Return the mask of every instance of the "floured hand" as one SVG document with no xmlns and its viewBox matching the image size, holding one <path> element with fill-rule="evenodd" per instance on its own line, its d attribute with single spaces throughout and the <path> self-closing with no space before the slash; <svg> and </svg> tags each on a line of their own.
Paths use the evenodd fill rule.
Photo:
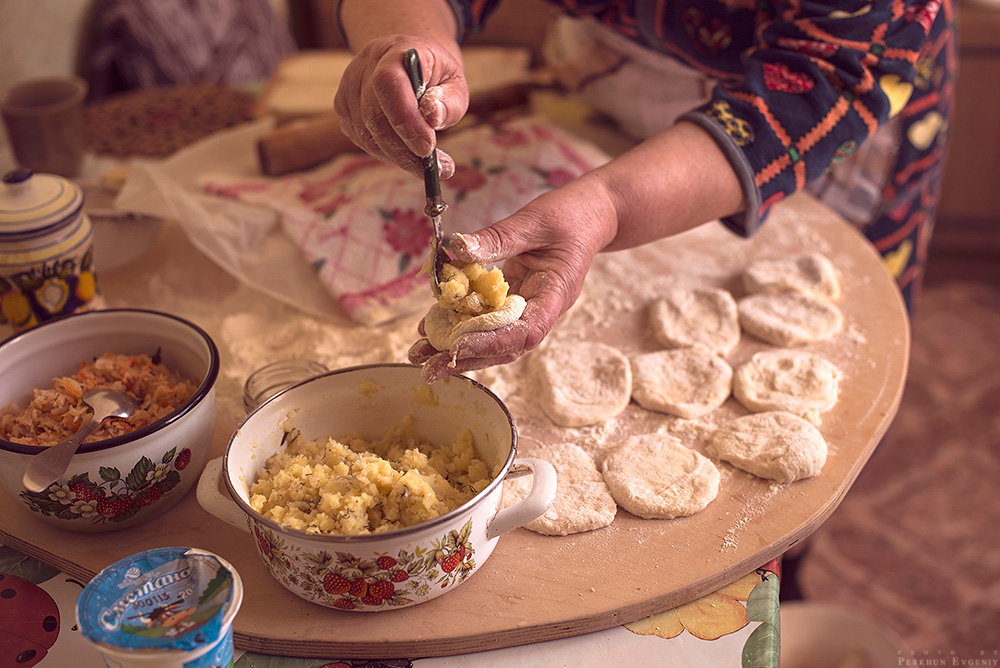
<svg viewBox="0 0 1000 668">
<path fill-rule="evenodd" d="M 345 70 L 334 101 L 342 131 L 363 150 L 385 162 L 396 165 L 417 176 L 422 176 L 423 169 L 420 158 L 428 156 L 436 147 L 435 131 L 451 127 L 463 117 L 468 107 L 469 94 L 461 63 L 447 47 L 434 40 L 412 35 L 389 35 L 372 40 L 360 48 Z M 414 47 L 419 53 L 427 91 L 418 104 L 404 66 L 404 53 Z M 439 150 L 437 156 L 441 178 L 449 178 L 454 172 L 454 160 Z"/>
<path fill-rule="evenodd" d="M 512 362 L 537 346 L 551 330 L 557 320 L 577 299 L 595 255 L 615 237 L 616 221 L 614 206 L 601 195 L 603 189 L 589 173 L 554 190 L 546 192 L 509 217 L 475 233 L 452 235 L 450 249 L 462 261 L 488 265 L 503 261 L 503 273 L 509 284 L 509 292 L 523 297 L 525 303 L 519 319 L 493 330 L 467 332 L 456 337 L 445 352 L 438 350 L 424 337 L 409 350 L 409 361 L 424 365 L 424 380 L 433 382 L 445 376 Z M 421 336 L 427 336 L 427 318 L 420 325 Z"/>
</svg>

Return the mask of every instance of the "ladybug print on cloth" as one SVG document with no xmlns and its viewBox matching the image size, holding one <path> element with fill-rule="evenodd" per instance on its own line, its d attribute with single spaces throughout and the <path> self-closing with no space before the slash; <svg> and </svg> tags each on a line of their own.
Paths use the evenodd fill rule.
<svg viewBox="0 0 1000 668">
<path fill-rule="evenodd" d="M 708 17 L 700 8 L 690 7 L 683 12 L 682 19 L 685 31 L 695 51 L 705 56 L 715 56 L 730 46 L 733 40 L 733 30 L 729 24 L 717 17 Z"/>
<path fill-rule="evenodd" d="M 835 55 L 838 49 L 836 45 L 831 43 L 812 40 L 782 37 L 778 37 L 777 43 L 781 48 L 808 56 L 826 60 Z"/>
<path fill-rule="evenodd" d="M 931 28 L 941 7 L 941 0 L 931 0 L 925 4 L 915 4 L 907 7 L 904 17 L 905 20 L 918 23 L 923 28 L 925 35 L 929 35 Z"/>
<path fill-rule="evenodd" d="M 804 73 L 794 72 L 786 65 L 782 63 L 764 63 L 763 68 L 766 86 L 771 90 L 799 94 L 807 92 L 813 88 L 815 84 L 812 78 Z"/>
<path fill-rule="evenodd" d="M 34 666 L 42 660 L 55 642 L 59 634 L 60 620 L 58 607 L 49 594 L 35 584 L 17 576 L 0 573 L 0 666 L 13 668 Z"/>
</svg>

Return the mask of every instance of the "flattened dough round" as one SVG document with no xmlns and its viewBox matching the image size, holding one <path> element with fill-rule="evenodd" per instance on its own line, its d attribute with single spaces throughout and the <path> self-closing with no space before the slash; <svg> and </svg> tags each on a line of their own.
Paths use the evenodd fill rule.
<svg viewBox="0 0 1000 668">
<path fill-rule="evenodd" d="M 733 371 L 729 364 L 718 356 L 698 347 L 692 347 L 646 353 L 631 358 L 633 378 L 632 397 L 640 405 L 648 410 L 667 413 L 690 419 L 698 418 L 719 407 L 729 396 L 731 392 Z"/>
<path fill-rule="evenodd" d="M 524 450 L 523 456 L 543 459 L 551 463 L 557 472 L 557 488 L 553 503 L 543 515 L 524 525 L 526 529 L 542 534 L 562 536 L 594 530 L 611 524 L 616 516 L 618 507 L 593 459 L 582 448 L 572 443 L 546 445 Z M 531 476 L 525 476 L 504 481 L 503 504 L 507 507 L 525 498 L 531 488 Z"/>
<path fill-rule="evenodd" d="M 828 339 L 842 330 L 844 319 L 840 309 L 825 298 L 792 291 L 748 295 L 738 302 L 740 323 L 747 332 L 769 343 L 780 346 L 794 346 Z"/>
<path fill-rule="evenodd" d="M 835 268 L 830 260 L 820 253 L 809 253 L 782 258 L 758 260 L 750 264 L 744 272 L 742 278 L 744 289 L 749 293 L 769 292 L 789 290 L 820 296 L 834 301 L 840 298 L 841 289 Z"/>
<path fill-rule="evenodd" d="M 520 295 L 508 295 L 503 306 L 495 311 L 464 319 L 453 325 L 452 311 L 435 303 L 424 317 L 424 329 L 428 342 L 438 351 L 448 351 L 457 339 L 463 334 L 479 331 L 491 331 L 513 323 L 519 319 L 524 310 L 526 302 Z"/>
<path fill-rule="evenodd" d="M 826 461 L 828 448 L 825 439 L 814 425 L 794 414 L 778 411 L 743 416 L 726 422 L 714 432 L 707 446 L 708 453 L 743 470 L 759 477 L 786 483 L 818 475 Z"/>
<path fill-rule="evenodd" d="M 650 305 L 650 325 L 655 338 L 662 345 L 669 348 L 677 348 L 699 345 L 719 355 L 726 355 L 734 349 L 740 340 L 740 329 L 736 302 L 730 293 L 721 289 L 702 287 L 692 288 L 677 286 L 666 291 L 663 296 Z"/>
<path fill-rule="evenodd" d="M 717 495 L 721 478 L 720 472 L 711 460 L 684 445 L 675 437 L 664 434 L 642 434 L 628 438 L 606 458 L 603 464 L 604 478 L 614 498 L 622 508 L 637 516 L 650 519 L 667 519 L 691 515 L 705 508 Z"/>
<path fill-rule="evenodd" d="M 754 412 L 785 411 L 800 416 L 814 424 L 819 424 L 821 414 L 834 406 L 838 397 L 839 380 L 842 374 L 837 366 L 817 355 L 803 351 L 778 349 L 756 353 L 751 359 L 736 369 L 733 378 L 733 395 L 748 409 Z"/>
<path fill-rule="evenodd" d="M 530 368 L 540 388 L 539 403 L 551 420 L 560 426 L 575 427 L 596 424 L 615 417 L 623 411 L 630 401 L 632 386 L 632 373 L 628 358 L 616 348 L 601 343 L 581 341 L 556 341 L 532 354 Z"/>
</svg>

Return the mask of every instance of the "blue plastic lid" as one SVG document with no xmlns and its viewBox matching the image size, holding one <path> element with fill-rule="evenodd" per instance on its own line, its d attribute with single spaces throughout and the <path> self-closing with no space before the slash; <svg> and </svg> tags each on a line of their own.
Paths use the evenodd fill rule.
<svg viewBox="0 0 1000 668">
<path fill-rule="evenodd" d="M 172 547 L 149 550 L 127 557 L 102 570 L 84 589 L 77 602 L 77 615 L 82 633 L 93 642 L 134 650 L 174 650 L 191 651 L 215 642 L 223 631 L 223 620 L 234 590 L 234 574 L 214 555 L 187 547 Z"/>
</svg>

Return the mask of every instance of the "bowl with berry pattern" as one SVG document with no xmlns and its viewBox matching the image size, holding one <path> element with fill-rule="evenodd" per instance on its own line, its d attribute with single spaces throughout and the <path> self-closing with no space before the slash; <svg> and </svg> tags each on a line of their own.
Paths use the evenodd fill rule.
<svg viewBox="0 0 1000 668">
<path fill-rule="evenodd" d="M 0 487 L 15 500 L 19 509 L 36 520 L 71 531 L 96 532 L 125 528 L 146 521 L 176 504 L 196 482 L 208 458 L 215 426 L 215 385 L 219 370 L 219 352 L 211 337 L 195 323 L 171 314 L 145 309 L 113 309 L 72 314 L 45 322 L 0 342 Z M 40 492 L 29 491 L 21 481 L 32 457 L 89 423 L 91 412 L 81 400 L 85 393 L 98 387 L 124 391 L 136 399 L 140 407 L 129 419 L 108 418 L 81 444 L 64 475 Z"/>
<path fill-rule="evenodd" d="M 549 509 L 555 494 L 556 472 L 547 461 L 517 457 L 517 431 L 505 404 L 485 386 L 458 374 L 426 386 L 419 367 L 406 364 L 376 364 L 334 370 L 287 388 L 251 412 L 231 437 L 224 456 L 208 462 L 196 492 L 203 508 L 218 518 L 250 534 L 250 541 L 270 575 L 293 594 L 318 605 L 353 612 L 376 612 L 417 605 L 453 590 L 483 567 L 503 534 L 531 521 Z M 412 508 L 429 507 L 444 478 L 459 485 L 475 479 L 468 491 L 439 515 L 385 524 L 392 517 L 404 518 Z M 532 490 L 522 499 L 505 505 L 502 496 L 504 479 L 520 475 L 532 475 Z M 341 527 L 364 500 L 370 502 L 359 514 L 372 522 L 355 533 L 328 531 L 322 522 L 341 519 Z M 260 503 L 285 488 L 298 498 L 275 514 Z M 319 444 L 313 452 L 333 470 L 328 479 L 319 462 L 305 470 L 310 444 Z M 298 527 L 285 522 L 295 509 L 303 510 Z M 415 480 L 416 471 L 435 479 L 428 487 Z M 407 461 L 416 463 L 407 471 L 387 472 Z M 436 478 L 428 471 L 435 466 L 448 473 Z M 289 454 L 289 466 L 274 468 Z M 427 446 L 429 458 L 414 452 Z M 391 443 L 404 443 L 394 455 Z M 481 479 L 464 471 L 482 471 Z M 261 479 L 271 491 L 262 493 Z M 309 485 L 324 487 L 314 493 Z"/>
</svg>

